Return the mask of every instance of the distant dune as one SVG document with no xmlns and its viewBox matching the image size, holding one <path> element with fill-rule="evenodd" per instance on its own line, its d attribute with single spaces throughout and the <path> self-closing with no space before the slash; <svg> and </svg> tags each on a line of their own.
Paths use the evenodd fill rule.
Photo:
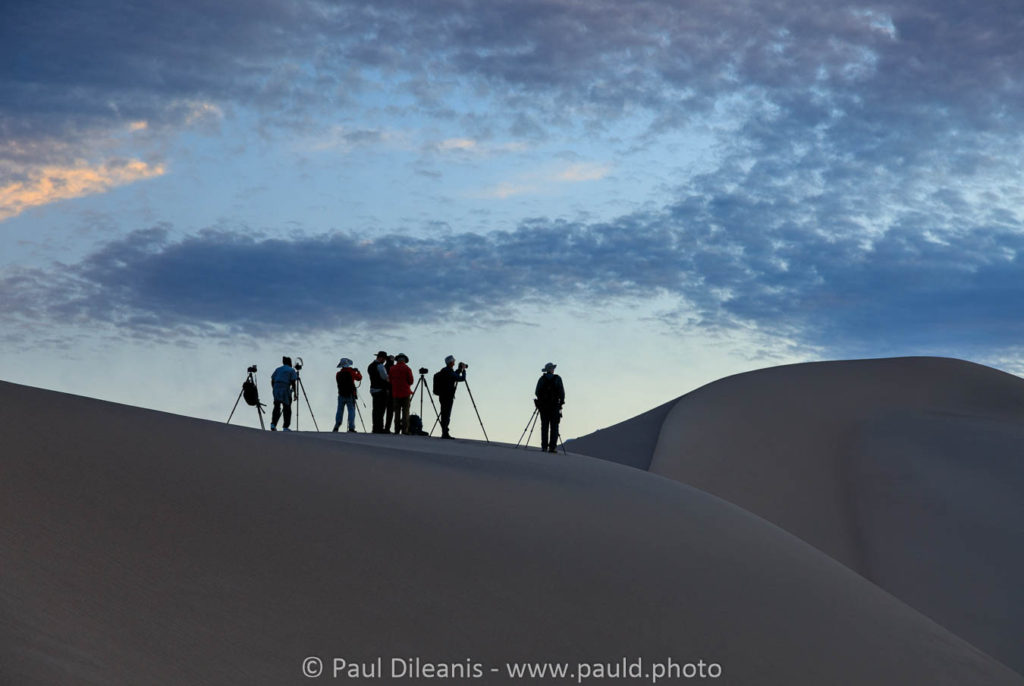
<svg viewBox="0 0 1024 686">
<path fill-rule="evenodd" d="M 570 443 L 570 449 L 608 459 L 607 446 L 624 445 L 634 452 L 619 461 L 635 465 L 648 463 L 649 471 L 707 491 L 764 518 L 807 541 L 1015 669 L 1024 672 L 1024 446 L 1024 379 L 972 363 L 944 358 L 899 358 L 780 366 L 721 379 L 657 409 L 662 420 L 655 440 L 644 444 L 623 440 L 634 432 L 651 433 L 651 417 L 644 415 Z"/>
<path fill-rule="evenodd" d="M 0 459 L 0 682 L 14 684 L 267 684 L 345 683 L 345 679 L 307 679 L 301 671 L 306 658 L 358 660 L 392 669 L 391 658 L 416 658 L 437 664 L 480 666 L 479 683 L 506 683 L 505 662 L 611 663 L 642 658 L 648 672 L 654 664 L 716 663 L 723 671 L 712 683 L 769 685 L 818 684 L 1024 684 L 1017 674 L 818 549 L 739 506 L 654 473 L 578 455 L 556 456 L 492 445 L 414 437 L 331 434 L 276 434 L 176 416 L 0 382 L 0 404 L 8 426 Z M 691 420 L 677 403 L 661 425 L 651 471 L 686 461 L 665 429 Z M 860 460 L 856 483 L 872 483 L 870 470 L 887 466 Z M 837 513 L 836 527 L 854 520 L 871 532 L 869 516 Z M 817 489 L 830 472 L 792 476 Z M 715 481 L 713 462 L 701 472 Z"/>
</svg>

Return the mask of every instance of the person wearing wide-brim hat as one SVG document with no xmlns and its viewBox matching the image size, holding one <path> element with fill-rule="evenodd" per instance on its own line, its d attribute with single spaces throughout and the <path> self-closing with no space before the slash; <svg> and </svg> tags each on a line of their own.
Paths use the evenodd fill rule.
<svg viewBox="0 0 1024 686">
<path fill-rule="evenodd" d="M 403 353 L 399 353 L 395 358 L 395 363 L 389 372 L 389 379 L 391 387 L 392 404 L 394 412 L 395 433 L 409 434 L 409 414 L 413 392 L 412 388 L 415 381 L 413 374 L 408 365 L 409 358 Z"/>
<path fill-rule="evenodd" d="M 539 413 L 541 421 L 541 445 L 542 451 L 557 453 L 561 409 L 564 404 L 565 398 L 564 388 L 561 377 L 553 372 L 557 365 L 550 362 L 543 367 L 543 374 L 538 381 L 535 390 L 535 405 Z"/>
<path fill-rule="evenodd" d="M 345 408 L 348 410 L 348 432 L 356 432 L 355 425 L 356 400 L 357 396 L 356 383 L 362 380 L 362 376 L 358 368 L 354 368 L 352 360 L 348 358 L 341 358 L 337 366 L 341 370 L 336 373 L 336 379 L 338 391 L 338 403 L 336 415 L 336 422 L 332 431 L 337 432 L 343 420 Z"/>
</svg>

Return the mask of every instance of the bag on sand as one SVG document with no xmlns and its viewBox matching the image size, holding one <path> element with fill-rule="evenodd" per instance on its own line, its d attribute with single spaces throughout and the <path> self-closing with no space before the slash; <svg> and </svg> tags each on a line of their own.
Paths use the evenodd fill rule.
<svg viewBox="0 0 1024 686">
<path fill-rule="evenodd" d="M 423 431 L 423 425 L 422 420 L 419 415 L 411 414 L 409 418 L 409 431 L 410 435 L 427 435 L 427 432 Z"/>
</svg>

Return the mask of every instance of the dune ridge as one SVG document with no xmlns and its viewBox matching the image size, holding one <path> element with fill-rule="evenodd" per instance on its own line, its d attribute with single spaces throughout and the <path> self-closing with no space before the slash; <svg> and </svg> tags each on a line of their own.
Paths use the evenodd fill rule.
<svg viewBox="0 0 1024 686">
<path fill-rule="evenodd" d="M 1024 380 L 971 362 L 946 358 L 918 357 L 814 363 L 774 367 L 721 379 L 673 401 L 657 431 L 658 439 L 649 459 L 649 471 L 704 490 L 765 518 L 808 542 L 1019 671 L 1024 671 L 1020 639 L 1024 634 L 1024 524 Z M 632 432 L 633 419 L 608 429 L 604 438 L 592 435 L 573 442 L 572 449 L 591 455 L 592 444 Z M 632 456 L 623 463 L 643 462 L 643 456 Z"/>
<path fill-rule="evenodd" d="M 304 657 L 416 656 L 436 660 L 477 660 L 494 667 L 507 660 L 617 660 L 620 656 L 716 661 L 727 684 L 1022 684 L 1017 674 L 802 541 L 748 512 L 693 488 L 639 470 L 575 455 L 558 459 L 501 447 L 403 448 L 413 438 L 330 435 L 278 435 L 1 383 L 0 400 L 13 428 L 0 462 L 0 550 L 5 582 L 0 588 L 0 677 L 8 683 L 309 684 L 300 669 Z M 490 672 L 484 683 L 509 681 Z"/>
</svg>

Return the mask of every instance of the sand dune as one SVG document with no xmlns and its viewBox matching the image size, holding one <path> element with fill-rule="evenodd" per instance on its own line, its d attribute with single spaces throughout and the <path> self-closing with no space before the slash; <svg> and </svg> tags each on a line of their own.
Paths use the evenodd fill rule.
<svg viewBox="0 0 1024 686">
<path fill-rule="evenodd" d="M 943 358 L 904 358 L 806 364 L 772 368 L 722 379 L 670 403 L 650 455 L 631 455 L 625 462 L 636 464 L 648 459 L 650 471 L 707 491 L 761 516 L 819 548 L 1017 670 L 1024 671 L 1024 584 L 1024 385 L 1021 379 L 980 365 Z M 572 443 L 572 449 L 605 457 L 602 447 L 651 423 L 642 416 Z"/>
<path fill-rule="evenodd" d="M 309 684 L 300 671 L 305 657 L 367 659 L 401 657 L 484 665 L 483 684 L 509 681 L 499 671 L 506 660 L 617 661 L 622 657 L 721 664 L 720 684 L 1022 684 L 1022 678 L 815 549 L 748 512 L 685 485 L 608 462 L 572 455 L 556 459 L 533 452 L 411 437 L 271 434 L 1 383 L 0 398 L 11 428 L 0 461 L 0 561 L 0 681 L 15 684 Z"/>
</svg>

